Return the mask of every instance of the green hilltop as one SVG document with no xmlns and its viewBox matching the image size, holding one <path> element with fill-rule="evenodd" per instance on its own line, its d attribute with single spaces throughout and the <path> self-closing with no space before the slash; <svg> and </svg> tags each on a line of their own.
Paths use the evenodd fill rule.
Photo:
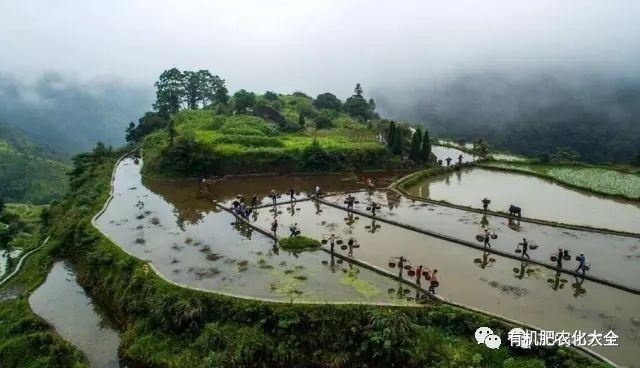
<svg viewBox="0 0 640 368">
<path fill-rule="evenodd" d="M 412 142 L 412 132 L 407 124 L 400 124 L 381 118 L 375 110 L 375 100 L 364 98 L 364 90 L 357 83 L 353 94 L 343 102 L 332 93 L 323 93 L 313 98 L 301 92 L 282 94 L 268 91 L 260 95 L 242 89 L 229 97 L 223 80 L 207 71 L 194 72 L 171 69 L 164 72 L 156 84 L 157 89 L 153 112 L 146 113 L 135 126 L 132 122 L 127 130 L 127 142 L 138 144 L 143 148 L 145 163 L 145 174 L 155 177 L 185 177 L 268 172 L 307 172 L 348 171 L 372 169 L 394 169 L 412 167 L 428 161 L 430 146 L 425 152 L 421 146 L 422 131 L 417 142 Z M 411 160 L 402 160 L 403 154 L 407 154 Z M 395 136 L 388 136 L 390 129 Z"/>
</svg>

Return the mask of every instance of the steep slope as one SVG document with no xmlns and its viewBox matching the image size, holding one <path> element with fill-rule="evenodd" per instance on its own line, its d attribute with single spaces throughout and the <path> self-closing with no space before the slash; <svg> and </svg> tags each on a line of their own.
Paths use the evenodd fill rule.
<svg viewBox="0 0 640 368">
<path fill-rule="evenodd" d="M 61 161 L 63 156 L 47 145 L 33 140 L 23 132 L 5 123 L 0 122 L 0 196 L 6 201 L 12 201 L 29 202 L 39 204 L 47 203 L 63 194 L 67 186 L 67 179 L 65 174 L 70 167 Z"/>
</svg>

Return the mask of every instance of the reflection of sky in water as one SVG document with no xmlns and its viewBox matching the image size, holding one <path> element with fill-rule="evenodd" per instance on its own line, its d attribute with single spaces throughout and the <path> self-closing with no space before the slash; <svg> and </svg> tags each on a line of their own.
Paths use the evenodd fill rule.
<svg viewBox="0 0 640 368">
<path fill-rule="evenodd" d="M 29 298 L 30 307 L 39 315 L 51 323 L 62 337 L 80 348 L 86 355 L 92 367 L 116 368 L 120 366 L 118 358 L 118 348 L 120 340 L 114 323 L 100 312 L 99 308 L 95 306 L 76 280 L 75 274 L 69 265 L 62 261 L 55 263 L 46 280 Z"/>
<path fill-rule="evenodd" d="M 416 202 L 394 195 L 388 196 L 386 192 L 379 191 L 373 196 L 373 200 L 384 205 L 377 216 L 468 241 L 476 242 L 476 235 L 483 233 L 483 226 L 499 237 L 491 242 L 491 247 L 502 251 L 514 253 L 516 246 L 523 238 L 527 238 L 529 243 L 537 245 L 537 249 L 528 251 L 533 259 L 551 264 L 555 266 L 555 262 L 550 261 L 550 256 L 557 254 L 559 248 L 568 250 L 572 256 L 571 260 L 562 262 L 565 268 L 575 268 L 578 264 L 573 258 L 583 252 L 592 266 L 590 273 L 602 278 L 640 289 L 640 280 L 637 276 L 640 272 L 640 239 L 630 237 L 616 236 L 583 231 L 578 231 L 515 221 L 500 217 L 491 216 L 420 202 Z M 354 209 L 366 211 L 368 200 L 363 200 L 360 204 L 356 204 Z M 327 198 L 339 204 L 343 202 L 344 196 Z"/>
<path fill-rule="evenodd" d="M 361 246 L 352 250 L 355 257 L 386 268 L 390 257 L 402 255 L 414 263 L 438 269 L 441 283 L 438 293 L 452 300 L 545 328 L 558 330 L 563 329 L 602 330 L 612 328 L 621 336 L 619 348 L 601 348 L 597 350 L 615 361 L 628 364 L 636 361 L 639 329 L 630 321 L 639 319 L 640 299 L 634 295 L 525 264 L 436 239 L 367 218 L 352 216 L 341 210 L 309 201 L 295 204 L 260 209 L 250 220 L 264 228 L 269 228 L 275 214 L 278 219 L 280 236 L 287 236 L 289 225 L 297 223 L 303 234 L 319 239 L 332 233 L 339 235 L 345 241 L 353 236 Z M 342 282 L 345 274 L 338 270 L 333 275 L 330 257 L 322 252 L 302 254 L 299 259 L 282 252 L 278 255 L 269 252 L 272 244 L 263 236 L 255 233 L 239 236 L 240 232 L 231 225 L 232 217 L 224 213 L 216 213 L 210 203 L 198 198 L 193 189 L 177 185 L 171 188 L 171 193 L 155 188 L 158 194 L 145 190 L 117 191 L 134 186 L 126 181 L 137 178 L 137 168 L 116 180 L 116 198 L 136 193 L 144 198 L 145 210 L 150 206 L 152 211 L 143 221 L 155 216 L 160 218 L 160 226 L 144 225 L 145 245 L 137 245 L 130 231 L 122 231 L 122 225 L 134 228 L 136 211 L 129 215 L 136 198 L 122 198 L 111 214 L 101 219 L 100 227 L 117 237 L 123 246 L 144 258 L 150 258 L 162 272 L 173 280 L 190 285 L 272 298 L 289 298 L 291 294 L 281 294 L 269 289 L 269 282 L 282 279 L 285 270 L 295 270 L 296 266 L 304 266 L 303 272 L 288 274 L 308 276 L 308 280 L 297 285 L 286 282 L 278 283 L 278 289 L 303 290 L 303 296 L 318 300 L 367 299 Z M 629 239 L 552 228 L 522 223 L 518 231 L 512 230 L 506 220 L 488 216 L 488 226 L 500 236 L 492 246 L 509 251 L 521 234 L 536 241 L 541 247 L 531 253 L 534 258 L 545 259 L 558 242 L 570 249 L 589 249 L 588 257 L 603 264 L 625 258 L 616 264 L 618 274 L 608 273 L 606 267 L 595 266 L 592 272 L 635 282 L 634 274 L 636 261 L 624 257 L 639 254 Z M 467 239 L 473 239 L 483 222 L 482 215 L 436 206 L 422 205 L 399 197 L 387 197 L 384 192 L 375 192 L 373 199 L 383 206 L 378 215 Z M 399 287 L 372 273 L 370 282 L 381 292 L 373 300 L 387 300 L 387 288 L 395 294 Z M 213 265 L 221 272 L 216 277 L 200 279 L 189 267 L 205 269 Z M 211 262 L 201 250 L 207 244 L 211 253 L 225 255 L 222 259 Z M 359 192 L 357 208 L 366 207 L 371 198 Z M 175 222 L 188 216 L 182 214 L 196 215 L 180 229 Z M 246 271 L 238 273 L 238 261 L 247 260 L 249 265 Z M 128 220 L 119 226 L 102 221 L 107 218 Z M 610 252 L 603 252 L 596 247 L 605 241 Z M 180 263 L 171 265 L 176 253 L 180 254 Z M 266 260 L 262 265 L 272 265 L 273 269 L 261 269 L 261 259 Z M 336 251 L 347 254 L 350 250 L 336 246 Z M 226 266 L 224 259 L 235 259 L 235 263 Z M 333 266 L 346 268 L 346 264 L 338 265 L 334 258 Z M 184 242 L 187 235 L 192 238 L 190 245 Z M 177 244 L 179 251 L 171 249 L 173 243 Z M 345 197 L 337 197 L 335 201 L 342 202 Z M 358 276 L 367 278 L 363 270 Z M 287 266 L 278 266 L 284 260 Z M 181 272 L 173 274 L 174 267 Z"/>
<path fill-rule="evenodd" d="M 612 327 L 621 337 L 621 346 L 617 348 L 602 348 L 597 350 L 613 360 L 627 364 L 636 361 L 637 351 L 640 347 L 637 328 L 631 321 L 639 318 L 640 300 L 638 296 L 542 268 L 412 232 L 386 223 L 355 215 L 350 216 L 344 211 L 324 205 L 317 206 L 311 201 L 296 204 L 296 211 L 290 211 L 287 206 L 278 206 L 280 231 L 287 232 L 289 223 L 297 223 L 303 234 L 318 238 L 333 233 L 345 240 L 353 237 L 361 246 L 353 250 L 353 256 L 397 272 L 396 268 L 388 268 L 389 257 L 404 256 L 415 265 L 437 268 L 440 281 L 438 293 L 451 300 L 548 329 L 593 330 L 607 331 Z M 441 232 L 450 227 L 455 234 L 457 224 L 472 237 L 480 226 L 476 216 L 462 212 L 449 212 L 447 208 L 433 206 L 423 207 L 396 197 L 388 198 L 380 192 L 375 194 L 374 201 L 383 206 L 378 215 L 402 222 L 410 218 L 425 216 L 422 226 L 442 227 Z M 512 244 L 499 244 L 499 240 L 508 243 L 506 224 L 500 224 L 501 232 L 494 246 L 514 250 Z M 263 227 L 270 223 L 274 212 L 261 212 L 255 221 Z M 542 234 L 549 229 L 540 226 L 532 227 L 524 223 L 522 231 L 531 235 L 538 231 Z M 531 250 L 532 257 L 545 257 L 549 249 L 541 245 L 536 251 Z M 366 209 L 369 199 L 367 194 L 358 194 L 359 203 L 357 207 Z M 624 254 L 639 254 L 621 245 L 619 249 Z M 336 250 L 345 254 L 350 250 L 336 246 Z M 345 197 L 330 198 L 339 203 L 343 202 Z M 559 231 L 556 235 L 572 237 Z M 588 239 L 592 234 L 580 234 Z M 574 267 L 575 261 L 567 263 Z"/>
<path fill-rule="evenodd" d="M 461 154 L 463 157 L 463 163 L 475 161 L 477 157 L 457 149 L 448 147 L 434 145 L 432 148 L 432 152 L 438 160 L 443 160 L 443 166 L 446 166 L 446 158 L 452 158 L 451 163 L 452 165 L 458 162 L 458 158 Z"/>
<path fill-rule="evenodd" d="M 388 302 L 397 300 L 386 293 L 387 289 L 398 288 L 396 282 L 368 270 L 350 266 L 345 262 L 334 260 L 331 268 L 331 257 L 323 252 L 305 252 L 298 255 L 278 250 L 271 239 L 236 221 L 232 215 L 218 209 L 200 197 L 197 185 L 169 186 L 171 190 L 156 194 L 140 184 L 139 167 L 126 159 L 117 169 L 114 187 L 114 198 L 103 215 L 97 221 L 97 225 L 116 242 L 135 256 L 151 261 L 158 270 L 173 281 L 187 285 L 241 295 L 284 300 L 373 301 Z M 347 278 L 346 272 L 352 268 L 357 269 Z M 153 189 L 166 189 L 168 186 L 158 186 Z M 176 201 L 167 203 L 167 198 Z"/>
<path fill-rule="evenodd" d="M 407 190 L 410 194 L 436 200 L 443 200 L 451 203 L 481 208 L 481 201 L 485 196 L 491 200 L 489 208 L 498 211 L 507 211 L 510 204 L 521 207 L 523 216 L 560 222 L 634 232 L 638 232 L 640 228 L 640 204 L 629 201 L 611 199 L 570 189 L 542 179 L 524 174 L 508 173 L 478 168 L 472 168 L 430 178 L 426 178 L 420 183 Z"/>
</svg>

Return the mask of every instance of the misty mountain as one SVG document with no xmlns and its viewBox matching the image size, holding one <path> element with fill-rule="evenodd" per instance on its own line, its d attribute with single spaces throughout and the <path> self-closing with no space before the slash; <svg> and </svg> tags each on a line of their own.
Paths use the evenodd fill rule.
<svg viewBox="0 0 640 368">
<path fill-rule="evenodd" d="M 529 155 L 537 155 L 555 152 L 558 146 L 571 148 L 577 151 L 583 160 L 594 162 L 614 161 L 619 162 L 630 162 L 640 151 L 640 81 L 589 75 L 581 76 L 540 75 L 510 76 L 494 73 L 465 74 L 419 87 L 374 92 L 378 108 L 382 114 L 396 119 L 417 122 L 429 128 L 435 135 L 469 140 L 481 137 L 487 138 L 493 146 Z"/>
<path fill-rule="evenodd" d="M 90 149 L 99 141 L 116 146 L 124 143 L 124 130 L 130 121 L 135 121 L 149 108 L 153 98 L 152 89 L 134 87 L 115 82 L 103 83 L 83 83 L 67 79 L 56 73 L 46 73 L 29 82 L 12 76 L 0 74 L 0 119 L 19 128 L 36 140 L 46 143 L 54 150 L 63 155 L 69 155 Z"/>
</svg>

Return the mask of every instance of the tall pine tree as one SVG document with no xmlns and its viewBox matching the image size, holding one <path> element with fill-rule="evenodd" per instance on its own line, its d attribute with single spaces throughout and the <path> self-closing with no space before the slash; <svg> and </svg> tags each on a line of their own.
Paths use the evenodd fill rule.
<svg viewBox="0 0 640 368">
<path fill-rule="evenodd" d="M 409 158 L 415 162 L 418 163 L 422 162 L 421 142 L 422 140 L 422 132 L 419 128 L 413 133 L 412 137 L 409 155 Z"/>
<path fill-rule="evenodd" d="M 387 134 L 386 142 L 388 147 L 390 148 L 394 145 L 393 144 L 395 138 L 395 135 L 396 125 L 394 121 L 391 121 Z"/>
<path fill-rule="evenodd" d="M 393 140 L 393 144 L 391 149 L 393 154 L 402 155 L 403 151 L 403 140 L 402 133 L 401 129 L 397 128 L 396 127 Z"/>
<path fill-rule="evenodd" d="M 422 148 L 421 153 L 422 161 L 426 163 L 429 161 L 430 153 L 431 155 L 431 145 L 428 130 L 425 130 L 424 135 L 422 141 Z"/>
</svg>

